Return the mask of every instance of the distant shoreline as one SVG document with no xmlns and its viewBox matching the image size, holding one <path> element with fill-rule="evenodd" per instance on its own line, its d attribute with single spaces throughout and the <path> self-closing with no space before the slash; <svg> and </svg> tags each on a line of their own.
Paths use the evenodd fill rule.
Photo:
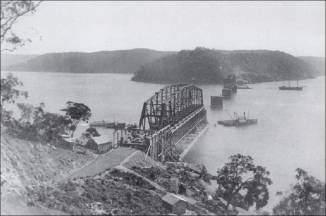
<svg viewBox="0 0 326 216">
<path fill-rule="evenodd" d="M 141 80 L 143 81 L 137 80 L 131 80 L 131 81 L 143 83 L 160 84 L 165 84 L 182 83 L 188 83 L 198 85 L 218 85 L 223 83 L 221 82 L 193 82 L 195 83 L 182 81 L 178 82 L 169 82 L 161 81 L 163 82 L 157 81 L 153 81 Z M 268 83 L 275 82 L 290 81 L 294 81 L 297 79 L 281 79 L 283 80 L 278 80 L 264 81 L 250 82 L 247 84 L 251 84 Z M 315 79 L 319 77 L 325 77 L 325 75 L 323 74 L 321 75 L 316 75 L 315 77 L 309 78 L 300 78 L 296 80 L 308 80 Z"/>
<path fill-rule="evenodd" d="M 66 74 L 73 75 L 71 74 L 77 75 L 81 75 L 85 74 L 90 75 L 90 74 L 97 75 L 107 74 L 114 75 L 112 74 L 119 75 L 133 76 L 133 73 L 126 73 L 106 72 L 82 72 L 78 73 L 74 72 L 64 72 L 44 71 L 34 71 L 6 70 L 1 70 L 1 73 L 47 73 L 45 74 L 54 73 Z M 183 81 L 177 82 L 155 81 L 145 81 L 135 80 L 131 79 L 134 77 L 131 77 L 130 81 L 139 83 L 150 84 L 164 84 L 168 85 L 176 83 L 185 83 L 197 85 L 220 85 L 223 83 L 221 82 L 217 82 L 219 83 L 213 82 L 187 82 Z M 253 84 L 268 83 L 275 82 L 290 81 L 294 81 L 297 79 L 292 79 L 288 80 L 279 80 L 267 81 L 253 82 L 249 82 L 249 84 Z M 303 80 L 308 80 L 315 79 L 319 77 L 326 77 L 324 76 L 326 75 L 323 74 L 319 75 L 314 76 L 316 77 L 310 78 L 303 78 L 297 80 Z"/>
</svg>

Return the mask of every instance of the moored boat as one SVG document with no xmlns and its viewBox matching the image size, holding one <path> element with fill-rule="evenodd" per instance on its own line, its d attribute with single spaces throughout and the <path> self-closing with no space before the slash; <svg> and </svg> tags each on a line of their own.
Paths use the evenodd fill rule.
<svg viewBox="0 0 326 216">
<path fill-rule="evenodd" d="M 245 114 L 245 112 L 243 117 L 239 117 L 239 116 L 235 114 L 236 118 L 231 120 L 225 120 L 217 121 L 218 124 L 225 126 L 244 126 L 249 125 L 256 124 L 258 123 L 258 119 L 252 119 L 246 118 Z"/>
<path fill-rule="evenodd" d="M 299 91 L 303 89 L 303 87 L 301 86 L 294 87 L 288 86 L 281 86 L 280 85 L 279 90 L 299 90 Z"/>
<path fill-rule="evenodd" d="M 227 120 L 217 121 L 219 125 L 220 124 L 226 126 L 244 126 L 253 124 L 257 124 L 258 123 L 258 119 L 249 119 L 241 120 L 235 119 L 237 120 Z"/>
</svg>

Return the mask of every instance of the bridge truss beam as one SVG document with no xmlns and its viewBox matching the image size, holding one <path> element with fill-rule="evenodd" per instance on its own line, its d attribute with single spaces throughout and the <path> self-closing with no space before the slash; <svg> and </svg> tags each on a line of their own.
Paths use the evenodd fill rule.
<svg viewBox="0 0 326 216">
<path fill-rule="evenodd" d="M 146 101 L 144 102 L 139 123 L 139 128 L 146 130 L 152 130 L 156 131 L 161 129 L 168 125 L 173 125 L 185 117 L 192 112 L 199 108 L 203 106 L 203 94 L 201 89 L 193 85 L 181 84 L 174 84 L 161 89 Z"/>
</svg>

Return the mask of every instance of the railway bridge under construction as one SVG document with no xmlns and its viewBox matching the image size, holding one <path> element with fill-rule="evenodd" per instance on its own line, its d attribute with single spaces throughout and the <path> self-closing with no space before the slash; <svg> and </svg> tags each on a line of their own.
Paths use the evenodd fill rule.
<svg viewBox="0 0 326 216">
<path fill-rule="evenodd" d="M 146 131 L 147 154 L 158 161 L 172 161 L 177 159 L 176 150 L 176 146 L 178 142 L 200 123 L 206 123 L 207 120 L 206 115 L 206 110 L 203 103 L 203 90 L 194 85 L 188 84 L 175 84 L 164 87 L 154 94 L 154 95 L 144 102 L 139 123 L 139 129 Z"/>
</svg>

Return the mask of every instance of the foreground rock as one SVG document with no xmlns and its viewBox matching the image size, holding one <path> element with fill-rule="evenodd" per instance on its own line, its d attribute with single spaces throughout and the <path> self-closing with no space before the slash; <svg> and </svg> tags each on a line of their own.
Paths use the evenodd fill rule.
<svg viewBox="0 0 326 216">
<path fill-rule="evenodd" d="M 141 215 L 166 214 L 172 213 L 198 215 L 238 213 L 235 211 L 226 210 L 223 201 L 214 196 L 215 190 L 211 182 L 213 178 L 206 170 L 205 166 L 179 162 L 172 162 L 163 164 L 148 157 L 143 152 L 126 148 L 120 148 L 97 157 L 88 151 L 82 154 L 73 151 L 25 141 L 5 136 L 1 140 L 1 186 L 2 192 L 1 196 L 2 214 L 28 214 L 32 215 L 43 214 L 82 214 Z"/>
<path fill-rule="evenodd" d="M 50 187 L 44 187 L 30 192 L 29 194 L 35 201 L 40 203 L 46 207 L 64 212 L 70 214 L 86 215 L 97 214 L 127 215 L 132 214 L 142 215 L 147 214 L 151 215 L 156 214 L 167 214 L 168 210 L 164 207 L 159 194 L 154 187 L 141 178 L 128 173 L 114 169 L 112 170 L 108 170 L 99 175 L 92 177 L 79 178 Z"/>
</svg>

